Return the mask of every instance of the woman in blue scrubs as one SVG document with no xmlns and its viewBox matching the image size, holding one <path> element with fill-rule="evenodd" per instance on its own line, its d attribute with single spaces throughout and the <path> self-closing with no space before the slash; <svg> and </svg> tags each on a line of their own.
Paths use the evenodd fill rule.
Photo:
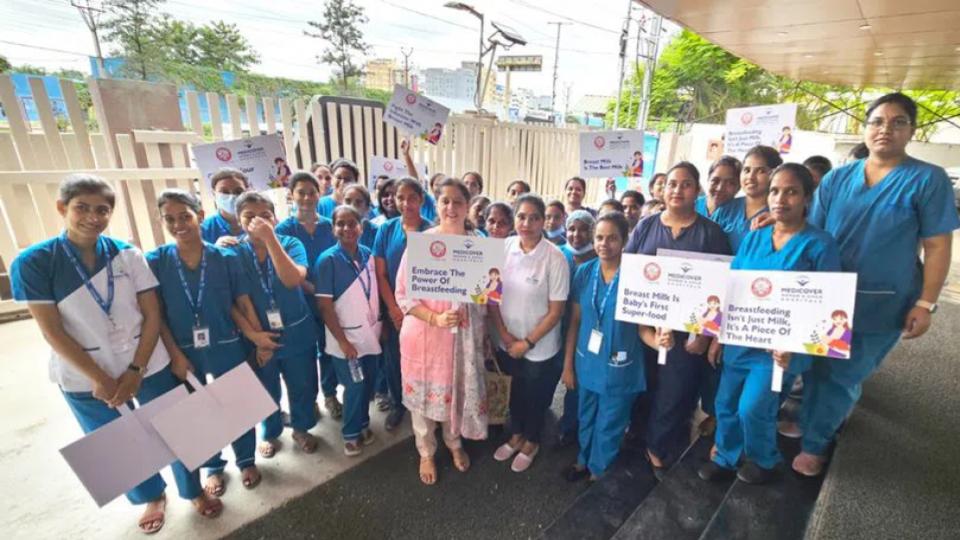
<svg viewBox="0 0 960 540">
<path fill-rule="evenodd" d="M 675 332 L 674 341 L 686 345 L 669 350 L 665 366 L 657 364 L 657 351 L 651 348 L 646 349 L 648 389 L 638 401 L 637 411 L 630 430 L 645 437 L 647 455 L 657 474 L 661 474 L 664 468 L 675 461 L 689 444 L 689 424 L 695 408 L 707 358 L 705 354 L 710 338 L 701 336 L 689 342 L 687 333 Z M 730 254 L 729 242 L 725 233 L 716 223 L 696 213 L 695 203 L 699 190 L 699 171 L 690 162 L 679 162 L 668 171 L 664 191 L 666 209 L 662 212 L 642 219 L 632 233 L 625 252 L 656 255 L 658 249 L 666 249 L 716 254 Z"/>
<path fill-rule="evenodd" d="M 704 194 L 697 198 L 696 211 L 706 217 L 710 217 L 722 206 L 733 199 L 740 190 L 740 178 L 743 164 L 733 156 L 723 156 L 711 164 L 708 173 L 708 184 Z"/>
<path fill-rule="evenodd" d="M 236 211 L 236 199 L 250 187 L 247 177 L 240 170 L 229 168 L 224 168 L 217 171 L 210 180 L 215 199 L 216 213 L 203 220 L 201 227 L 201 233 L 204 241 L 222 246 L 235 244 L 237 236 L 243 236 L 243 230 L 239 223 Z"/>
<path fill-rule="evenodd" d="M 184 190 L 172 189 L 163 191 L 158 199 L 160 217 L 175 242 L 161 246 L 145 255 L 150 267 L 159 284 L 158 290 L 166 322 L 161 328 L 161 338 L 170 356 L 191 367 L 200 381 L 205 383 L 208 377 L 217 378 L 244 362 L 246 351 L 232 311 L 233 303 L 244 303 L 249 309 L 248 285 L 241 272 L 239 259 L 233 251 L 204 242 L 199 234 L 203 213 L 199 199 Z M 241 472 L 243 485 L 250 490 L 259 484 L 261 476 L 255 464 L 256 434 L 252 429 L 232 443 L 237 465 Z M 218 454 L 205 464 L 207 475 L 205 490 L 210 496 L 221 497 L 225 492 L 226 485 L 223 472 L 227 463 Z"/>
<path fill-rule="evenodd" d="M 316 351 L 317 341 L 315 320 L 301 287 L 307 272 L 307 257 L 303 244 L 295 238 L 274 233 L 276 223 L 273 202 L 257 192 L 247 192 L 238 199 L 237 208 L 241 223 L 247 232 L 247 237 L 233 249 L 239 255 L 243 274 L 247 280 L 256 318 L 248 321 L 252 326 L 278 334 L 278 343 L 256 343 L 257 375 L 278 406 L 281 396 L 281 376 L 286 387 L 294 440 L 302 451 L 312 454 L 317 449 L 318 439 L 307 431 L 316 425 L 315 405 L 318 393 Z M 260 452 L 263 458 L 272 458 L 280 447 L 279 437 L 284 429 L 279 409 L 262 422 Z"/>
<path fill-rule="evenodd" d="M 735 476 L 745 483 L 758 484 L 769 482 L 779 474 L 782 457 L 777 446 L 777 416 L 781 394 L 770 389 L 774 361 L 793 376 L 809 369 L 811 362 L 827 362 L 821 358 L 813 359 L 807 355 L 728 345 L 724 347 L 722 373 L 716 399 L 716 455 L 697 472 L 705 480 L 729 479 Z M 814 178 L 803 165 L 788 162 L 773 171 L 768 201 L 774 224 L 748 233 L 731 265 L 731 269 L 809 272 L 840 272 L 840 254 L 836 242 L 829 234 L 806 222 L 806 215 L 815 190 Z M 790 391 L 789 384 L 784 384 L 784 390 Z"/>
<path fill-rule="evenodd" d="M 760 145 L 751 148 L 744 157 L 740 178 L 740 183 L 745 196 L 732 199 L 726 204 L 716 209 L 710 218 L 721 226 L 728 236 L 732 249 L 736 252 L 742 240 L 751 229 L 751 224 L 755 218 L 767 212 L 767 196 L 769 188 L 771 172 L 784 162 L 775 148 Z"/>
<path fill-rule="evenodd" d="M 444 173 L 435 173 L 428 179 L 428 185 L 429 191 L 426 191 L 421 204 L 420 212 L 424 219 L 432 223 L 437 221 L 436 202 L 436 198 L 437 194 L 436 187 L 440 180 L 445 178 Z M 410 153 L 410 144 L 409 140 L 403 139 L 400 145 L 400 151 L 406 165 L 409 176 L 419 181 L 421 177 L 417 170 Z"/>
<path fill-rule="evenodd" d="M 644 352 L 640 336 L 651 347 L 672 347 L 672 332 L 657 333 L 654 328 L 616 321 L 614 317 L 623 249 L 630 225 L 623 213 L 611 212 L 598 218 L 593 242 L 598 257 L 578 267 L 572 282 L 562 381 L 569 390 L 577 389 L 579 396 L 579 436 L 580 450 L 576 464 L 567 469 L 564 476 L 571 482 L 588 476 L 592 481 L 603 475 L 617 457 L 635 397 L 646 389 Z"/>
<path fill-rule="evenodd" d="M 345 189 L 349 186 L 357 183 L 359 176 L 359 170 L 356 164 L 351 160 L 344 158 L 340 158 L 331 164 L 331 168 L 333 176 L 333 192 L 329 195 L 324 196 L 320 198 L 317 207 L 317 212 L 324 217 L 330 219 L 333 211 L 338 205 L 343 204 L 343 200 Z"/>
<path fill-rule="evenodd" d="M 344 383 L 345 409 L 342 433 L 344 440 L 344 453 L 348 456 L 356 456 L 362 453 L 362 447 L 372 444 L 376 438 L 369 428 L 369 406 L 376 370 L 376 360 L 382 351 L 380 343 L 381 321 L 375 265 L 371 250 L 359 243 L 363 214 L 352 206 L 342 204 L 333 213 L 334 231 L 338 243 L 323 253 L 312 272 L 317 301 L 326 327 L 326 351 L 331 357 L 339 378 Z"/>
<path fill-rule="evenodd" d="M 408 232 L 423 232 L 433 225 L 422 217 L 421 210 L 425 192 L 421 184 L 411 176 L 399 179 L 397 186 L 396 201 L 400 216 L 387 221 L 378 231 L 372 252 L 375 260 L 379 294 L 389 320 L 383 326 L 383 346 L 384 370 L 391 402 L 390 412 L 385 421 L 385 429 L 390 432 L 397 427 L 403 419 L 406 409 L 403 404 L 400 363 L 399 334 L 405 316 L 395 299 L 396 282 L 401 260 L 406 248 Z"/>
<path fill-rule="evenodd" d="M 399 216 L 399 212 L 396 207 L 395 197 L 397 188 L 397 179 L 383 177 L 383 180 L 378 180 L 376 192 L 377 205 L 374 211 L 375 216 L 371 221 L 375 226 L 379 227 L 388 220 Z"/>
<path fill-rule="evenodd" d="M 185 377 L 188 366 L 179 358 L 170 358 L 158 340 L 162 317 L 155 291 L 157 282 L 141 252 L 129 244 L 101 235 L 108 225 L 115 205 L 115 193 L 108 183 L 98 177 L 87 175 L 70 175 L 60 184 L 57 208 L 64 220 L 64 233 L 24 249 L 11 264 L 10 279 L 14 300 L 25 303 L 51 348 L 49 376 L 59 387 L 67 404 L 85 433 L 89 433 L 121 417 L 117 407 L 133 405 L 133 399 L 143 405 L 173 389 Z M 134 504 L 147 506 L 137 524 L 140 531 L 149 535 L 158 532 L 165 523 L 166 483 L 157 473 L 127 492 L 127 499 Z M 204 494 L 197 472 L 189 472 L 180 461 L 171 464 L 180 497 L 191 501 L 198 513 L 207 518 L 217 517 L 224 507 L 220 501 Z"/>
<path fill-rule="evenodd" d="M 362 233 L 359 240 L 360 244 L 371 251 L 376 237 L 377 227 L 367 218 L 370 212 L 372 199 L 368 190 L 363 186 L 356 184 L 347 187 L 344 192 L 343 204 L 351 206 L 357 210 L 363 218 L 362 221 Z"/>
<path fill-rule="evenodd" d="M 909 97 L 897 92 L 877 98 L 868 108 L 864 140 L 869 150 L 869 156 L 828 172 L 817 190 L 809 221 L 834 236 L 840 245 L 842 270 L 858 274 L 851 359 L 818 362 L 804 379 L 805 393 L 801 417 L 802 451 L 793 462 L 793 470 L 812 477 L 821 473 L 828 449 L 836 431 L 861 395 L 861 384 L 881 363 L 900 338 L 911 339 L 923 335 L 929 327 L 950 264 L 952 232 L 960 226 L 949 179 L 942 168 L 907 155 L 906 147 L 916 130 L 917 106 Z M 924 251 L 922 264 L 917 254 L 920 247 Z"/>
<path fill-rule="evenodd" d="M 294 214 L 278 224 L 275 230 L 277 234 L 298 239 L 305 246 L 307 267 L 312 268 L 322 252 L 335 244 L 331 221 L 317 213 L 316 209 L 322 188 L 319 179 L 313 175 L 305 172 L 297 172 L 291 179 L 289 186 L 294 207 Z M 320 385 L 324 400 L 324 406 L 334 419 L 340 419 L 342 415 L 342 406 L 337 396 L 338 379 L 329 358 L 324 351 L 324 335 L 322 319 L 313 299 L 314 291 L 310 280 L 305 280 L 303 286 L 306 297 L 316 320 L 318 340 L 318 360 L 320 375 Z"/>
</svg>

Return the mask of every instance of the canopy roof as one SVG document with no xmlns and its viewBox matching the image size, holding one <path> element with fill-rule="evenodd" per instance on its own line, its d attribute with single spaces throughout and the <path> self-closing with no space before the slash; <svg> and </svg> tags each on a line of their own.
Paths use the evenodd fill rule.
<svg viewBox="0 0 960 540">
<path fill-rule="evenodd" d="M 772 72 L 796 79 L 860 87 L 869 86 L 918 89 L 923 88 L 947 89 L 960 87 L 960 0 L 641 0 L 652 10 L 686 27 L 715 44 Z"/>
</svg>

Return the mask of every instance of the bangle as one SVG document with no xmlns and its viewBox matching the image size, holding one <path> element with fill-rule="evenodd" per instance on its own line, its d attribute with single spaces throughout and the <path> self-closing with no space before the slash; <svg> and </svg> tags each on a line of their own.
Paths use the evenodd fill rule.
<svg viewBox="0 0 960 540">
<path fill-rule="evenodd" d="M 142 366 L 138 366 L 133 363 L 129 364 L 127 369 L 140 375 L 144 375 L 146 371 L 147 368 Z"/>
<path fill-rule="evenodd" d="M 531 349 L 535 347 L 535 343 L 532 341 L 527 337 L 526 336 L 523 340 L 528 346 Z"/>
</svg>

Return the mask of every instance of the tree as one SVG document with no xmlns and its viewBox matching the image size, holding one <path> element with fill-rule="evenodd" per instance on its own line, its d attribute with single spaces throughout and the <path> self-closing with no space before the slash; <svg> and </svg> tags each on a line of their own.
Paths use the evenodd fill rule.
<svg viewBox="0 0 960 540">
<path fill-rule="evenodd" d="M 349 78 L 363 73 L 358 65 L 353 63 L 352 56 L 356 53 L 363 55 L 368 51 L 369 47 L 364 41 L 360 25 L 369 22 L 362 7 L 354 5 L 351 0 L 327 0 L 324 5 L 323 21 L 308 21 L 308 25 L 318 32 L 303 31 L 305 35 L 323 40 L 329 43 L 319 58 L 319 62 L 336 66 L 343 90 L 347 91 Z"/>
<path fill-rule="evenodd" d="M 122 56 L 125 60 L 125 70 L 142 80 L 147 80 L 149 76 L 156 72 L 163 60 L 162 47 L 158 47 L 155 29 L 157 9 L 164 0 L 113 0 L 107 5 L 109 17 L 103 24 L 106 39 L 117 47 L 112 54 Z"/>
<path fill-rule="evenodd" d="M 0 55 L 0 74 L 8 71 L 12 68 L 11 64 L 5 56 Z"/>
<path fill-rule="evenodd" d="M 199 56 L 200 65 L 238 72 L 247 72 L 251 66 L 259 63 L 259 56 L 239 30 L 236 25 L 228 24 L 223 21 L 216 21 L 199 28 L 196 45 Z"/>
<path fill-rule="evenodd" d="M 200 30 L 192 23 L 175 19 L 164 13 L 150 28 L 151 45 L 158 48 L 157 56 L 162 58 L 165 62 L 174 62 L 193 65 L 200 64 L 200 57 L 196 43 L 199 37 Z"/>
</svg>

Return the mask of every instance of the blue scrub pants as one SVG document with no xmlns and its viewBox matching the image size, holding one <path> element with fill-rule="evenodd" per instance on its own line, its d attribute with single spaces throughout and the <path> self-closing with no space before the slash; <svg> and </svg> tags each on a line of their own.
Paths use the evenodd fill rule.
<svg viewBox="0 0 960 540">
<path fill-rule="evenodd" d="M 604 474 L 616 458 L 630 418 L 631 409 L 637 394 L 633 393 L 622 395 L 609 395 L 593 392 L 581 387 L 578 391 L 579 397 L 579 445 L 578 464 L 586 467 L 593 475 L 598 477 Z"/>
<path fill-rule="evenodd" d="M 376 373 L 376 363 L 377 355 L 369 355 L 358 358 L 365 378 L 360 382 L 353 382 L 347 359 L 331 356 L 332 363 L 337 372 L 338 379 L 344 382 L 344 408 L 342 430 L 342 434 L 345 441 L 355 441 L 360 438 L 362 431 L 368 428 L 370 423 L 369 404 L 373 391 Z"/>
<path fill-rule="evenodd" d="M 91 392 L 63 392 L 66 401 L 85 434 L 89 433 L 120 417 L 120 413 L 93 396 Z M 135 399 L 141 404 L 145 404 L 173 389 L 181 383 L 172 373 L 168 365 L 159 372 L 144 379 Z M 198 471 L 190 472 L 179 460 L 172 463 L 171 467 L 180 497 L 189 501 L 203 494 Z M 158 472 L 126 493 L 126 497 L 133 504 L 144 504 L 159 499 L 165 491 L 166 484 Z"/>
<path fill-rule="evenodd" d="M 572 389 L 566 389 L 563 402 L 563 411 L 558 423 L 558 436 L 562 437 L 571 436 L 578 433 L 578 418 L 580 413 L 579 408 L 578 387 Z"/>
<path fill-rule="evenodd" d="M 238 341 L 235 347 L 233 344 L 217 346 L 218 354 L 214 356 L 209 353 L 209 349 L 202 351 L 192 351 L 188 356 L 196 371 L 197 377 L 203 384 L 207 384 L 207 377 L 217 378 L 244 362 L 245 356 L 242 346 Z M 242 470 L 255 465 L 256 430 L 252 428 L 232 442 L 231 446 L 234 452 L 237 468 Z M 208 475 L 222 473 L 227 464 L 219 452 L 203 465 Z"/>
<path fill-rule="evenodd" d="M 301 351 L 284 351 L 280 357 L 275 356 L 264 366 L 256 370 L 259 379 L 273 399 L 279 406 L 281 397 L 281 375 L 286 388 L 290 409 L 291 427 L 296 431 L 305 432 L 316 425 L 315 405 L 318 392 L 318 383 L 317 364 L 314 360 L 316 352 L 312 347 Z M 281 413 L 278 409 L 261 423 L 261 440 L 277 439 L 282 433 L 283 429 Z"/>
<path fill-rule="evenodd" d="M 523 358 L 518 360 L 511 357 L 504 351 L 498 350 L 496 354 L 501 370 L 513 377 L 511 387 L 509 405 L 511 434 L 520 435 L 529 442 L 539 444 L 547 410 L 550 406 L 563 368 L 562 350 L 549 359 L 542 361 L 533 361 Z"/>
<path fill-rule="evenodd" d="M 399 336 L 397 331 L 389 320 L 383 323 L 383 356 L 384 372 L 389 393 L 391 398 L 393 411 L 407 411 L 402 402 L 402 391 L 401 364 L 399 344 Z"/>
<path fill-rule="evenodd" d="M 773 392 L 770 388 L 772 375 L 772 363 L 764 361 L 748 367 L 736 367 L 724 365 L 716 400 L 717 428 L 715 438 L 717 454 L 714 460 L 719 466 L 729 469 L 737 468 L 741 455 L 764 469 L 771 469 L 783 460 L 777 445 L 777 413 L 780 402 L 780 393 Z"/>
<path fill-rule="evenodd" d="M 690 423 L 698 400 L 703 372 L 703 364 L 707 362 L 705 355 L 694 355 L 687 352 L 682 345 L 686 340 L 686 333 L 675 332 L 676 346 L 669 351 L 666 365 L 660 365 L 656 363 L 657 351 L 646 347 L 648 374 L 648 390 L 644 395 L 646 414 L 645 439 L 648 450 L 666 464 L 672 464 L 690 444 Z"/>
<path fill-rule="evenodd" d="M 812 369 L 804 374 L 804 398 L 801 412 L 802 448 L 804 452 L 824 456 L 837 431 L 861 395 L 861 384 L 879 365 L 900 339 L 901 334 L 899 330 L 885 333 L 868 333 L 852 332 L 851 359 L 818 358 L 814 361 Z"/>
</svg>

